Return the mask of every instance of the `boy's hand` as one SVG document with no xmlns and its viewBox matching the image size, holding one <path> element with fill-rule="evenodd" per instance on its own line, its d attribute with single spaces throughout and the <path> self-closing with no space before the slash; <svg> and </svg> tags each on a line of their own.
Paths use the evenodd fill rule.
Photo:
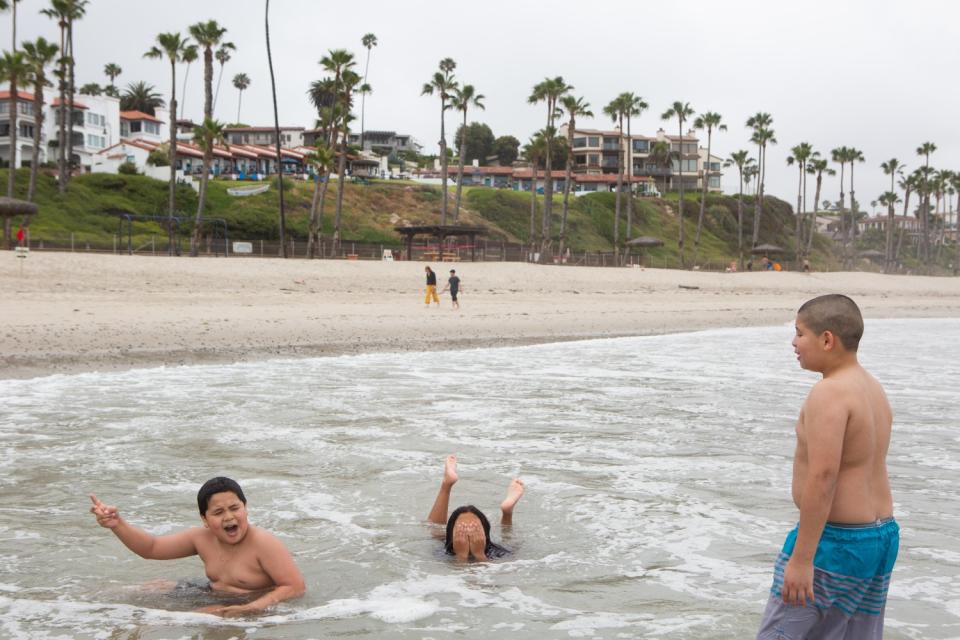
<svg viewBox="0 0 960 640">
<path fill-rule="evenodd" d="M 97 523 L 101 526 L 112 530 L 120 524 L 120 519 L 117 507 L 104 505 L 95 495 L 91 494 L 90 498 L 93 504 L 90 510 L 96 517 Z"/>
<path fill-rule="evenodd" d="M 784 581 L 782 589 L 782 599 L 785 604 L 795 606 L 805 606 L 809 600 L 810 605 L 816 603 L 813 589 L 814 567 L 812 562 L 806 563 L 798 561 L 792 556 L 784 570 Z"/>
<path fill-rule="evenodd" d="M 251 611 L 244 605 L 232 605 L 228 606 L 220 605 L 212 605 L 195 610 L 199 613 L 206 613 L 222 617 L 238 617 L 248 613 Z"/>
</svg>

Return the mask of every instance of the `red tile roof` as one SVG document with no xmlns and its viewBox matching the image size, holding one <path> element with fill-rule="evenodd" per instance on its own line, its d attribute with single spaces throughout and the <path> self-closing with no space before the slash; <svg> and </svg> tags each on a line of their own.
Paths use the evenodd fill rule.
<svg viewBox="0 0 960 640">
<path fill-rule="evenodd" d="M 33 94 L 18 90 L 17 93 L 18 100 L 20 100 L 32 102 L 35 98 L 34 94 Z M 0 101 L 7 101 L 11 98 L 11 93 L 8 89 L 7 91 L 0 91 Z"/>
<path fill-rule="evenodd" d="M 77 101 L 73 101 L 73 108 L 80 109 L 88 109 L 88 107 Z M 56 107 L 61 105 L 59 97 L 55 97 L 52 102 L 52 106 Z"/>
<path fill-rule="evenodd" d="M 129 111 L 120 111 L 119 115 L 122 120 L 145 120 L 163 124 L 165 122 L 149 114 L 135 110 L 131 110 Z"/>
</svg>

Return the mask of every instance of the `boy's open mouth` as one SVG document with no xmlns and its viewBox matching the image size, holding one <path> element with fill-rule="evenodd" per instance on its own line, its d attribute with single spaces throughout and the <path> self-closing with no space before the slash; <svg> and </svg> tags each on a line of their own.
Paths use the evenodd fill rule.
<svg viewBox="0 0 960 640">
<path fill-rule="evenodd" d="M 224 525 L 223 530 L 229 535 L 233 535 L 237 533 L 239 529 L 239 525 L 235 524 Z"/>
</svg>

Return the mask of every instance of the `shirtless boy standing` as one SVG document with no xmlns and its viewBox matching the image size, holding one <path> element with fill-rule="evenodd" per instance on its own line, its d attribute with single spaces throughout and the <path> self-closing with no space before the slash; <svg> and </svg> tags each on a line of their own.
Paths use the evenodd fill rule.
<svg viewBox="0 0 960 640">
<path fill-rule="evenodd" d="M 111 530 L 131 551 L 146 559 L 176 559 L 198 554 L 202 558 L 211 589 L 222 592 L 263 594 L 245 605 L 207 607 L 200 611 L 229 617 L 257 612 L 281 601 L 300 596 L 305 592 L 304 580 L 285 545 L 273 535 L 248 523 L 245 497 L 238 483 L 226 477 L 216 477 L 206 482 L 198 492 L 198 505 L 203 526 L 192 528 L 169 535 L 155 536 L 131 525 L 121 518 L 116 507 L 105 505 L 93 495 L 91 511 L 100 525 Z"/>
<path fill-rule="evenodd" d="M 892 412 L 881 384 L 858 363 L 857 350 L 863 331 L 863 319 L 857 305 L 847 296 L 832 294 L 809 300 L 798 310 L 793 346 L 801 367 L 824 375 L 811 390 L 799 414 L 792 484 L 793 499 L 800 511 L 799 525 L 790 532 L 775 565 L 774 582 L 758 636 L 759 640 L 787 638 L 881 639 L 887 592 L 899 545 L 899 528 L 892 515 L 893 503 L 886 467 L 886 457 L 891 436 Z"/>
</svg>

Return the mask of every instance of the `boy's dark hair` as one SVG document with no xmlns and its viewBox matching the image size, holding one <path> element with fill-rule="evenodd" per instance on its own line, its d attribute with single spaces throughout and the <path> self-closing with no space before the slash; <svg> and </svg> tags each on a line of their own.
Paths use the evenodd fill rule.
<svg viewBox="0 0 960 640">
<path fill-rule="evenodd" d="M 471 513 L 478 517 L 483 528 L 486 542 L 485 549 L 485 554 L 489 558 L 496 558 L 508 554 L 509 550 L 491 541 L 490 534 L 491 525 L 487 517 L 479 509 L 472 505 L 467 505 L 455 509 L 450 515 L 446 526 L 445 547 L 446 553 L 451 555 L 455 554 L 453 547 L 453 532 L 456 521 L 463 513 Z"/>
<path fill-rule="evenodd" d="M 856 352 L 863 333 L 864 326 L 861 312 L 855 302 L 847 296 L 840 294 L 827 294 L 810 300 L 803 304 L 798 311 L 798 317 L 807 327 L 818 335 L 829 330 L 836 336 L 847 351 Z"/>
<path fill-rule="evenodd" d="M 210 497 L 215 494 L 225 492 L 231 492 L 235 494 L 244 505 L 247 502 L 243 492 L 238 483 L 232 479 L 225 477 L 214 477 L 203 484 L 198 492 L 197 499 L 200 515 L 205 515 L 207 510 Z"/>
</svg>

